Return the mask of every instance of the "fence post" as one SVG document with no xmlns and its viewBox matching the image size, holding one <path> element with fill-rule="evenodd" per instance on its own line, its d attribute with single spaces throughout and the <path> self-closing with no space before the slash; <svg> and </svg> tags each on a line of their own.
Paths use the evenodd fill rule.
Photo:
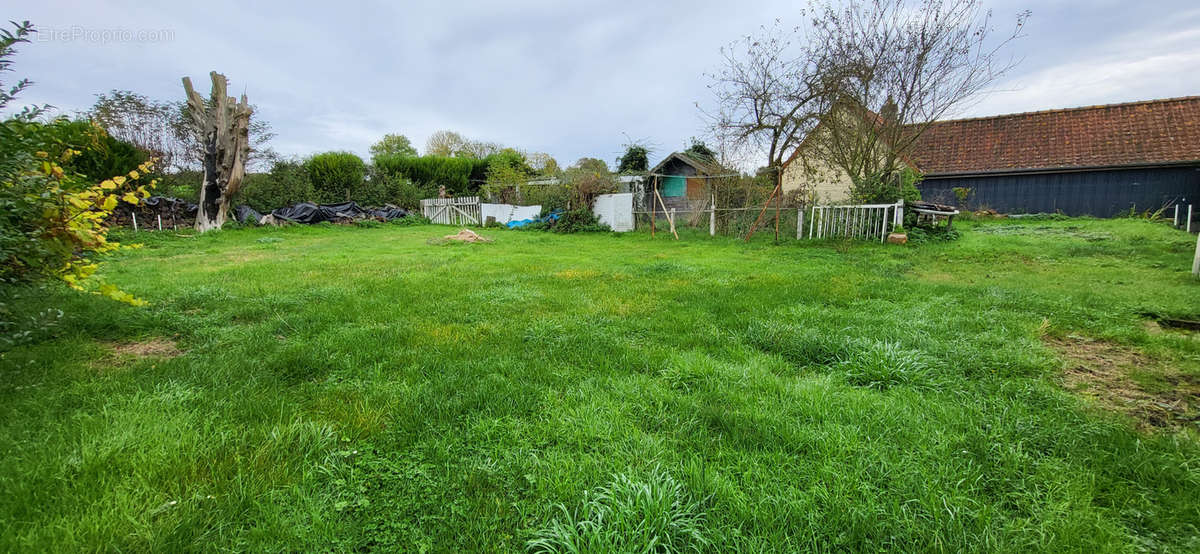
<svg viewBox="0 0 1200 554">
<path fill-rule="evenodd" d="M 715 212 L 716 208 L 715 203 L 715 194 L 710 194 L 710 201 L 711 199 L 710 208 L 710 236 L 715 236 L 715 229 L 716 225 L 715 216 Z"/>
<path fill-rule="evenodd" d="M 1173 225 L 1176 229 L 1179 227 L 1179 205 L 1177 202 L 1174 206 L 1174 210 Z"/>
<path fill-rule="evenodd" d="M 1194 255 L 1192 270 L 1193 276 L 1200 276 L 1200 235 L 1198 235 L 1197 240 L 1197 244 L 1196 251 Z"/>
<path fill-rule="evenodd" d="M 798 241 L 803 238 L 804 212 L 803 207 L 797 207 L 797 226 L 796 237 Z"/>
<path fill-rule="evenodd" d="M 137 222 L 136 213 L 131 212 L 134 233 L 138 231 L 138 226 Z"/>
<path fill-rule="evenodd" d="M 1191 232 L 1193 209 L 1193 205 L 1189 204 L 1188 206 L 1186 227 L 1186 231 L 1190 233 Z"/>
</svg>

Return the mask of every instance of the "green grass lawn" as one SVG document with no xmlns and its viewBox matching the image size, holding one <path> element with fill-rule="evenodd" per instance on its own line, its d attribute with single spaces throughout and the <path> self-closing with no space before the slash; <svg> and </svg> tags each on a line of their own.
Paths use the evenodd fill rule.
<svg viewBox="0 0 1200 554">
<path fill-rule="evenodd" d="M 1200 320 L 1200 284 L 1188 275 L 1195 238 L 1161 224 L 1132 220 L 964 222 L 960 241 L 913 246 L 753 241 L 684 233 L 681 242 L 646 234 L 573 236 L 488 229 L 492 244 L 438 244 L 451 227 L 296 227 L 224 231 L 195 238 L 141 233 L 144 248 L 119 252 L 103 268 L 104 277 L 152 303 L 148 308 L 126 307 L 88 295 L 26 290 L 14 305 L 24 318 L 53 307 L 65 311 L 59 324 L 0 357 L 0 551 L 346 551 L 350 550 L 519 551 L 529 548 L 640 551 L 652 539 L 662 551 L 1197 551 L 1200 547 L 1199 338 L 1146 323 L 1145 312 Z"/>
</svg>

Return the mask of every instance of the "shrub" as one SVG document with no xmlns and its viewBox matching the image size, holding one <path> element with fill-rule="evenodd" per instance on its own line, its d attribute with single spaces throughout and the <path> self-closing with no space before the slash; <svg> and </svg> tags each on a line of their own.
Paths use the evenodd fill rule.
<svg viewBox="0 0 1200 554">
<path fill-rule="evenodd" d="M 350 192 L 350 199 L 363 206 L 380 206 L 392 203 L 395 196 L 394 188 L 400 183 L 385 177 L 378 178 L 374 175 L 369 174 L 366 178 L 360 181 L 359 185 Z"/>
<path fill-rule="evenodd" d="M 297 161 L 287 160 L 276 162 L 269 173 L 248 175 L 237 197 L 236 201 L 247 205 L 262 213 L 266 213 L 276 209 L 302 202 L 314 200 L 316 196 L 305 164 Z"/>
<path fill-rule="evenodd" d="M 80 153 L 64 163 L 63 168 L 81 175 L 89 180 L 98 182 L 113 176 L 126 174 L 150 160 L 150 155 L 130 143 L 116 139 L 105 132 L 95 132 L 93 124 L 86 120 L 74 120 L 58 119 L 46 126 L 46 131 L 58 145 L 75 145 L 80 149 Z M 55 148 L 53 145 L 46 145 L 39 150 L 47 151 Z"/>
<path fill-rule="evenodd" d="M 312 156 L 304 164 L 313 188 L 314 200 L 320 203 L 336 203 L 350 200 L 354 192 L 362 188 L 366 167 L 362 159 L 350 152 L 327 152 Z"/>
<path fill-rule="evenodd" d="M 851 188 L 851 197 L 854 202 L 870 204 L 875 203 L 892 203 L 902 200 L 909 202 L 921 201 L 921 194 L 916 185 L 922 178 L 921 174 L 914 170 L 906 168 L 884 175 L 871 175 L 862 180 L 855 183 Z"/>
<path fill-rule="evenodd" d="M 361 195 L 364 199 L 360 200 L 359 196 L 355 196 L 355 200 L 367 205 L 380 206 L 386 204 L 393 204 L 411 210 L 419 208 L 419 203 L 422 198 L 427 198 L 419 187 L 408 178 L 382 171 L 376 166 L 371 166 L 368 171 L 367 185 L 365 187 L 368 191 Z"/>
<path fill-rule="evenodd" d="M 520 202 L 525 205 L 542 205 L 542 216 L 557 212 L 566 211 L 570 200 L 570 191 L 565 185 L 542 185 L 536 184 L 520 187 Z"/>
<path fill-rule="evenodd" d="M 643 173 L 649 171 L 649 151 L 646 147 L 639 144 L 632 144 L 627 147 L 625 152 L 618 160 L 618 173 Z"/>
<path fill-rule="evenodd" d="M 192 202 L 198 202 L 200 186 L 203 180 L 203 172 L 198 170 L 188 170 L 166 174 L 161 177 L 155 193 L 163 196 L 177 198 Z M 242 191 L 239 191 L 239 198 L 243 195 L 248 185 L 244 182 Z M 248 175 L 247 180 L 252 176 Z"/>
<path fill-rule="evenodd" d="M 455 195 L 465 195 L 478 191 L 478 184 L 471 184 L 471 176 L 478 171 L 486 171 L 487 161 L 477 159 L 436 156 L 423 156 L 417 157 L 386 155 L 375 159 L 376 170 L 392 178 L 401 177 L 408 179 L 419 192 L 421 197 L 426 198 L 436 196 L 439 187 L 445 186 L 448 194 Z"/>
<path fill-rule="evenodd" d="M 7 303 L 14 285 L 58 277 L 74 290 L 87 290 L 96 280 L 90 278 L 98 267 L 91 256 L 113 250 L 120 245 L 107 239 L 108 227 L 104 224 L 120 201 L 136 204 L 150 195 L 145 185 L 139 186 L 139 180 L 152 170 L 152 162 L 146 161 L 122 174 L 106 178 L 91 178 L 72 167 L 81 157 L 94 163 L 113 153 L 102 150 L 105 144 L 112 144 L 103 129 L 93 124 L 82 125 L 60 118 L 44 124 L 35 120 L 46 111 L 46 107 L 29 107 L 0 123 L 0 286 L 6 289 L 0 295 L 0 328 L 6 337 L 19 332 Z M 0 71 L 10 70 L 14 44 L 27 43 L 34 29 L 28 22 L 16 23 L 13 31 L 0 31 Z M 92 292 L 123 302 L 140 305 L 144 302 L 110 284 L 97 283 Z M 13 86 L 0 85 L 0 110 L 4 109 L 30 82 L 21 79 Z M 95 164 L 95 171 L 106 170 L 111 166 Z"/>
<path fill-rule="evenodd" d="M 107 228 L 104 223 L 120 201 L 135 204 L 150 194 L 145 186 L 137 183 L 153 168 L 148 161 L 124 174 L 100 181 L 66 169 L 76 157 L 91 151 L 103 142 L 104 130 L 94 126 L 90 129 L 96 136 L 83 139 L 77 144 L 55 143 L 47 138 L 59 136 L 57 126 L 72 124 L 63 119 L 45 125 L 33 123 L 18 116 L 0 124 L 0 148 L 4 159 L 0 166 L 0 286 L 58 277 L 74 289 L 83 290 L 98 267 L 91 256 L 116 249 L 118 244 L 107 240 Z M 111 285 L 100 283 L 92 291 L 117 300 L 135 304 L 144 303 Z M 48 146 L 48 150 L 27 151 L 31 147 Z"/>
<path fill-rule="evenodd" d="M 558 233 L 595 232 L 607 232 L 612 231 L 610 227 L 600 222 L 590 209 L 576 209 L 563 213 L 560 217 L 549 224 L 549 230 Z"/>
</svg>

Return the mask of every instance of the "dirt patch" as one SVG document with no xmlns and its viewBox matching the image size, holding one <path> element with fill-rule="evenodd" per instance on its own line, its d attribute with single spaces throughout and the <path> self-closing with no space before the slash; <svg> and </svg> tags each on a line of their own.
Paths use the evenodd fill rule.
<svg viewBox="0 0 1200 554">
<path fill-rule="evenodd" d="M 1185 428 L 1195 429 L 1200 419 L 1200 377 L 1183 373 L 1169 364 L 1149 357 L 1133 348 L 1073 335 L 1066 337 L 1044 337 L 1046 344 L 1058 352 L 1066 362 L 1062 380 L 1065 388 L 1093 401 L 1100 407 L 1128 415 L 1134 419 L 1141 430 L 1148 431 L 1157 429 L 1174 430 Z"/>
<path fill-rule="evenodd" d="M 115 355 L 125 357 L 152 358 L 172 358 L 183 354 L 174 341 L 166 338 L 157 337 L 142 341 L 113 344 L 109 346 Z"/>
<path fill-rule="evenodd" d="M 491 242 L 491 239 L 483 237 L 468 229 L 461 229 L 458 233 L 442 237 L 447 240 L 473 243 L 478 242 Z"/>
</svg>

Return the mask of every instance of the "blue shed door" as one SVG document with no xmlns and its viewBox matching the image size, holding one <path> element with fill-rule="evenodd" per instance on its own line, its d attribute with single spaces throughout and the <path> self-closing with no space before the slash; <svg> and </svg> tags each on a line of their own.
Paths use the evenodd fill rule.
<svg viewBox="0 0 1200 554">
<path fill-rule="evenodd" d="M 682 176 L 665 176 L 662 182 L 661 195 L 664 197 L 680 197 L 686 195 L 686 178 Z"/>
</svg>

